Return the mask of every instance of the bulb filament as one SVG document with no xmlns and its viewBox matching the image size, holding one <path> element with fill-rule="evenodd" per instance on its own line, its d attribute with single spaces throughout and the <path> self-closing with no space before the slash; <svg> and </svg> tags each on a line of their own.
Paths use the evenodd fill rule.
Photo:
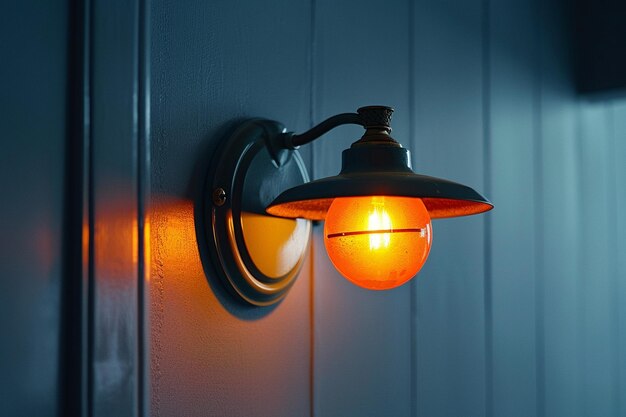
<svg viewBox="0 0 626 417">
<path fill-rule="evenodd" d="M 392 230 L 392 223 L 390 218 L 384 208 L 375 206 L 372 212 L 370 212 L 368 220 L 368 226 L 367 230 L 369 231 Z M 377 250 L 383 248 L 388 248 L 390 243 L 390 233 L 372 233 L 369 237 L 369 244 L 370 250 Z"/>
</svg>

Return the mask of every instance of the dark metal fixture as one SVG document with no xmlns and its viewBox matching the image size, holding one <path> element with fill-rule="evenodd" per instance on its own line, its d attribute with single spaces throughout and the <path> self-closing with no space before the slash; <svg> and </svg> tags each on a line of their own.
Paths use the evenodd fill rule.
<svg viewBox="0 0 626 417">
<path fill-rule="evenodd" d="M 206 237 L 211 246 L 214 263 L 219 265 L 218 271 L 229 288 L 248 302 L 257 305 L 270 305 L 281 299 L 292 285 L 303 263 L 310 234 L 310 220 L 323 220 L 335 198 L 374 196 L 405 197 L 421 199 L 431 219 L 455 217 L 481 213 L 494 208 L 490 202 L 470 187 L 442 179 L 413 173 L 409 152 L 390 136 L 390 123 L 393 109 L 383 106 L 369 106 L 358 109 L 357 113 L 343 113 L 330 118 L 302 134 L 287 133 L 281 123 L 263 119 L 253 119 L 245 122 L 229 137 L 215 157 L 206 181 L 204 215 L 212 220 L 206 224 Z M 294 227 L 300 240 L 305 239 L 293 249 L 297 252 L 277 271 L 263 270 L 251 249 L 250 234 L 256 231 L 246 229 L 245 213 L 257 215 L 269 214 L 285 218 L 300 219 Z M 346 124 L 356 124 L 365 127 L 365 134 L 342 153 L 342 169 L 338 175 L 309 182 L 304 164 L 297 150 L 301 146 L 311 142 L 334 128 Z"/>
</svg>

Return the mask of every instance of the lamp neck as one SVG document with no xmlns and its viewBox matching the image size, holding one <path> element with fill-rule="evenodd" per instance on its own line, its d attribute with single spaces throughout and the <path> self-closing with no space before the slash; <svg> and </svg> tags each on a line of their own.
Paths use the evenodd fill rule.
<svg viewBox="0 0 626 417">
<path fill-rule="evenodd" d="M 352 144 L 350 148 L 355 148 L 365 146 L 379 145 L 397 147 L 402 147 L 397 141 L 390 136 L 391 128 L 391 120 L 393 109 L 385 106 L 369 106 L 358 109 L 358 113 L 366 130 L 363 136 L 357 141 Z"/>
<path fill-rule="evenodd" d="M 402 173 L 412 173 L 409 151 L 405 148 L 392 146 L 353 146 L 342 151 L 342 167 L 340 175 L 361 174 L 367 174 L 373 172 Z"/>
</svg>

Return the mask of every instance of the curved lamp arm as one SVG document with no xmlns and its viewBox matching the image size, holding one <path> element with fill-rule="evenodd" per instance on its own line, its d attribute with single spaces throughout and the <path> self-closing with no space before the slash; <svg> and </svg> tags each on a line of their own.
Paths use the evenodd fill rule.
<svg viewBox="0 0 626 417">
<path fill-rule="evenodd" d="M 363 127 L 367 130 L 366 134 L 357 142 L 367 142 L 372 140 L 379 141 L 384 141 L 399 146 L 388 134 L 391 130 L 390 123 L 393 109 L 386 106 L 366 106 L 358 109 L 356 113 L 344 113 L 333 116 L 325 120 L 302 134 L 295 134 L 292 132 L 287 132 L 279 134 L 269 134 L 266 138 L 266 144 L 272 158 L 277 166 L 282 166 L 288 159 L 289 152 L 296 150 L 302 145 L 310 143 L 336 127 L 348 124 L 355 124 Z"/>
<path fill-rule="evenodd" d="M 359 113 L 343 113 L 331 117 L 322 122 L 302 134 L 285 133 L 284 137 L 286 148 L 293 150 L 297 149 L 301 146 L 311 142 L 338 126 L 349 124 L 365 125 Z"/>
</svg>

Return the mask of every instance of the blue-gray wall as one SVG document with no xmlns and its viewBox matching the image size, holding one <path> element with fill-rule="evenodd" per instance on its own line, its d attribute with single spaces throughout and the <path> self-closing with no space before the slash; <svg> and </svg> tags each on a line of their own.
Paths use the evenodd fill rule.
<svg viewBox="0 0 626 417">
<path fill-rule="evenodd" d="M 188 2 L 91 0 L 88 4 L 84 64 L 85 72 L 82 169 L 84 231 L 78 230 L 86 307 L 78 338 L 85 343 L 74 380 L 63 373 L 70 350 L 61 343 L 63 271 L 70 273 L 64 216 L 73 201 L 67 189 L 68 137 L 65 120 L 76 122 L 67 92 L 68 5 L 26 5 L 3 13 L 2 38 L 9 66 L 3 66 L 2 117 L 2 206 L 0 318 L 4 329 L 0 359 L 0 410 L 8 416 L 63 414 L 105 416 L 354 416 L 617 417 L 626 415 L 626 114 L 626 100 L 587 98 L 576 95 L 566 6 L 556 1 L 492 0 L 387 1 L 360 0 L 194 1 Z M 416 171 L 471 184 L 494 202 L 496 209 L 486 215 L 434 222 L 434 246 L 425 268 L 412 283 L 388 292 L 369 292 L 347 282 L 333 268 L 325 252 L 319 227 L 315 229 L 311 251 L 299 279 L 284 301 L 270 311 L 245 307 L 231 299 L 209 268 L 203 268 L 197 249 L 193 198 L 208 158 L 232 120 L 257 116 L 281 120 L 289 129 L 300 131 L 335 113 L 351 111 L 366 103 L 395 106 L 394 136 L 411 150 Z M 359 129 L 343 126 L 302 152 L 314 178 L 338 172 L 341 151 L 360 135 Z M 86 384 L 75 392 L 84 399 L 77 411 L 62 404 L 66 382 Z"/>
<path fill-rule="evenodd" d="M 195 3 L 183 6 L 153 1 L 153 97 L 152 178 L 155 212 L 153 229 L 153 276 L 152 347 L 160 353 L 152 358 L 153 413 L 167 416 L 180 409 L 189 414 L 291 415 L 313 413 L 320 416 L 370 415 L 459 416 L 617 416 L 625 413 L 625 324 L 623 306 L 626 276 L 619 255 L 624 249 L 623 192 L 626 106 L 619 101 L 589 101 L 576 95 L 565 7 L 557 2 L 509 1 L 315 1 Z M 189 209 L 175 222 L 190 240 L 172 254 L 171 212 L 158 207 L 185 206 L 196 152 L 219 139 L 218 129 L 234 118 L 260 116 L 282 120 L 290 129 L 301 130 L 337 112 L 351 111 L 361 105 L 380 103 L 395 106 L 394 135 L 411 149 L 416 170 L 470 184 L 491 197 L 497 208 L 488 215 L 435 222 L 431 258 L 415 282 L 387 293 L 367 292 L 348 283 L 333 269 L 325 253 L 319 229 L 315 231 L 310 265 L 284 303 L 262 320 L 242 320 L 218 303 L 206 281 L 196 253 Z M 340 128 L 312 146 L 310 165 L 314 178 L 334 174 L 339 170 L 340 152 L 359 135 L 358 128 Z"/>
<path fill-rule="evenodd" d="M 68 28 L 67 1 L 45 1 L 3 2 L 0 7 L 0 49 L 2 60 L 0 69 L 0 246 L 0 414 L 8 416 L 56 416 L 60 408 L 62 371 L 59 360 L 62 355 L 61 342 L 62 319 L 64 188 L 67 90 Z"/>
</svg>

